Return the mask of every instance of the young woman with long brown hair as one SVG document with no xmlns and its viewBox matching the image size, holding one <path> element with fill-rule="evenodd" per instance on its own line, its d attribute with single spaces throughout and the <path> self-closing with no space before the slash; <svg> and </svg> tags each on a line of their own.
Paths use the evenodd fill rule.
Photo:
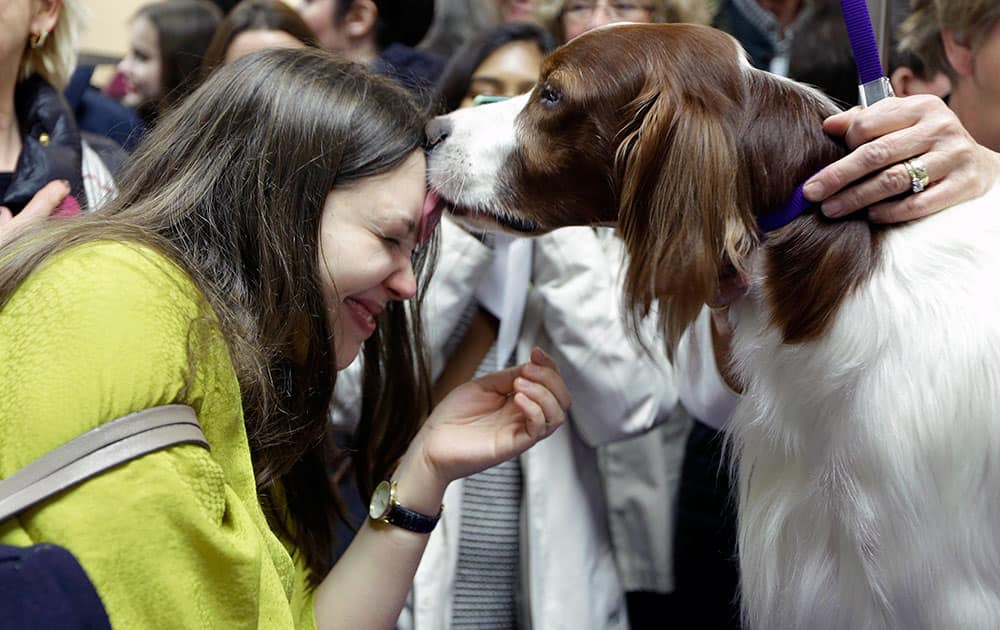
<svg viewBox="0 0 1000 630">
<path fill-rule="evenodd" d="M 357 467 L 365 487 L 392 477 L 397 502 L 432 525 L 448 482 L 515 456 L 560 425 L 569 397 L 552 360 L 537 350 L 529 362 L 466 384 L 431 410 L 417 307 L 429 243 L 418 243 L 425 196 L 422 115 L 404 90 L 358 66 L 315 51 L 285 49 L 256 53 L 224 67 L 161 121 L 127 168 L 120 193 L 107 208 L 95 214 L 48 224 L 16 236 L 0 249 L 0 363 L 5 367 L 5 386 L 0 397 L 0 477 L 7 477 L 50 449 L 115 418 L 150 406 L 177 403 L 193 406 L 212 450 L 182 445 L 135 459 L 0 524 L 0 543 L 24 546 L 44 540 L 72 550 L 93 581 L 115 627 L 393 627 L 428 535 L 370 518 L 333 568 L 331 522 L 337 498 L 326 477 L 331 461 L 327 413 L 336 376 L 363 349 L 366 375 Z"/>
</svg>

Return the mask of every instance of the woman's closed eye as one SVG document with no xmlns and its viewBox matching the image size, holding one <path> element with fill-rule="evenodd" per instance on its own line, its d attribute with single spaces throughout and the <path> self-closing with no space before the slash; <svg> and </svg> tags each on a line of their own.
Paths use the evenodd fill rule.
<svg viewBox="0 0 1000 630">
<path fill-rule="evenodd" d="M 387 247 L 395 251 L 400 251 L 411 257 L 415 248 L 415 244 L 409 235 L 404 235 L 393 232 L 385 232 L 380 235 L 380 238 Z"/>
</svg>

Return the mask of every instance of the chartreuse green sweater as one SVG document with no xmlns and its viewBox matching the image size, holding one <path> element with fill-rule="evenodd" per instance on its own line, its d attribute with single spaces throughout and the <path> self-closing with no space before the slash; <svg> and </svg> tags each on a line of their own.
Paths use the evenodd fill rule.
<svg viewBox="0 0 1000 630">
<path fill-rule="evenodd" d="M 190 445 L 169 448 L 112 469 L 0 525 L 0 543 L 23 546 L 46 541 L 66 547 L 75 554 L 95 584 L 115 628 L 314 628 L 313 595 L 305 586 L 305 570 L 269 527 L 257 498 L 237 379 L 228 351 L 198 290 L 184 272 L 151 249 L 131 244 L 99 242 L 64 251 L 34 272 L 0 312 L 0 477 L 6 477 L 48 451 L 107 421 L 144 408 L 176 402 L 194 407 L 212 451 Z"/>
</svg>

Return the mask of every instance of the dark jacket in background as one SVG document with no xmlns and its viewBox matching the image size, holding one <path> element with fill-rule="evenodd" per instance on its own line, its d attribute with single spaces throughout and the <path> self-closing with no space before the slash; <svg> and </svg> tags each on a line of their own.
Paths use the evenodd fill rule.
<svg viewBox="0 0 1000 630">
<path fill-rule="evenodd" d="M 772 63 L 776 57 L 783 56 L 788 59 L 787 70 L 781 73 L 795 80 L 815 86 L 848 108 L 858 103 L 858 81 L 856 68 L 840 5 L 837 0 L 805 0 L 795 20 L 782 31 L 775 17 L 754 0 L 723 0 L 720 4 L 712 25 L 734 36 L 746 50 L 753 66 L 765 70 L 773 70 Z"/>
<path fill-rule="evenodd" d="M 445 66 L 444 60 L 429 52 L 420 50 L 398 43 L 393 43 L 385 47 L 373 67 L 376 72 L 395 80 L 415 95 L 421 104 L 428 104 L 433 94 L 435 85 Z"/>
</svg>

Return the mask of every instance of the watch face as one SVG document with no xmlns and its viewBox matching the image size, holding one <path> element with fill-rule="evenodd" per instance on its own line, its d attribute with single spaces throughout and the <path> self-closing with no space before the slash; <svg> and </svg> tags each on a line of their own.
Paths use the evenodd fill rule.
<svg viewBox="0 0 1000 630">
<path fill-rule="evenodd" d="M 379 519 L 383 518 L 388 510 L 390 501 L 391 487 L 388 481 L 382 481 L 376 488 L 372 496 L 370 504 L 369 513 L 370 517 L 374 519 Z"/>
</svg>

